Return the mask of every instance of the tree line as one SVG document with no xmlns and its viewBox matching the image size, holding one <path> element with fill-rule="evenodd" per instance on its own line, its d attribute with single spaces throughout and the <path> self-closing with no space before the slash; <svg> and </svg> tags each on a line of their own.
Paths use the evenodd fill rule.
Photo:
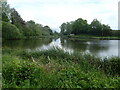
<svg viewBox="0 0 120 90">
<path fill-rule="evenodd" d="M 24 38 L 32 36 L 48 36 L 53 35 L 53 33 L 49 26 L 44 26 L 40 24 L 36 23 L 32 20 L 26 22 L 22 19 L 20 15 L 15 9 L 16 8 L 10 8 L 9 4 L 6 3 L 8 2 L 2 2 L 1 0 L 2 6 L 2 7 L 0 7 L 1 8 L 2 8 L 2 18 L 0 18 L 1 19 L 0 23 L 2 23 L 2 38 L 7 39 L 15 39 Z"/>
<path fill-rule="evenodd" d="M 70 34 L 77 35 L 86 34 L 90 35 L 105 36 L 110 36 L 113 31 L 110 27 L 109 25 L 102 24 L 101 22 L 96 19 L 94 19 L 89 25 L 87 21 L 88 20 L 85 20 L 81 18 L 78 19 L 74 21 L 64 23 L 60 26 L 61 32 L 60 31 L 61 35 L 72 35 Z"/>
</svg>

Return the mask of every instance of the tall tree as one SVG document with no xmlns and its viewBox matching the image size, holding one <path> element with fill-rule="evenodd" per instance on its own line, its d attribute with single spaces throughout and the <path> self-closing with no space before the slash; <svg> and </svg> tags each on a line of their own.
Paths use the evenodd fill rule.
<svg viewBox="0 0 120 90">
<path fill-rule="evenodd" d="M 66 23 L 64 23 L 60 26 L 61 32 L 60 32 L 63 36 L 65 34 L 66 30 Z"/>
<path fill-rule="evenodd" d="M 110 27 L 110 26 L 103 24 L 102 27 L 102 36 L 110 35 L 112 30 Z"/>
<path fill-rule="evenodd" d="M 20 14 L 13 8 L 11 10 L 11 18 L 12 22 L 10 23 L 14 24 L 18 24 L 25 25 L 25 21 L 21 18 Z"/>
<path fill-rule="evenodd" d="M 17 26 L 18 30 L 19 28 L 22 34 L 23 33 L 24 36 L 30 36 L 30 33 L 31 31 L 27 26 L 25 22 L 21 17 L 19 13 L 13 8 L 11 10 L 11 23 Z"/>
<path fill-rule="evenodd" d="M 95 35 L 102 35 L 102 24 L 100 23 L 101 22 L 96 19 L 94 19 L 91 23 L 90 25 L 91 29 L 91 31 L 90 32 Z"/>
<path fill-rule="evenodd" d="M 2 17 L 2 21 L 9 22 L 10 20 L 10 15 L 11 13 L 9 4 L 6 3 L 8 2 L 2 1 L 1 2 L 2 7 L 1 6 L 0 8 L 2 8 Z"/>
<path fill-rule="evenodd" d="M 70 35 L 72 33 L 73 27 L 73 22 L 71 21 L 72 22 L 67 22 L 66 25 L 66 30 L 65 34 L 68 35 Z"/>
<path fill-rule="evenodd" d="M 85 34 L 87 32 L 88 28 L 87 20 L 82 20 L 84 19 L 80 18 L 76 20 L 73 24 L 73 29 L 72 33 L 75 34 Z"/>
</svg>

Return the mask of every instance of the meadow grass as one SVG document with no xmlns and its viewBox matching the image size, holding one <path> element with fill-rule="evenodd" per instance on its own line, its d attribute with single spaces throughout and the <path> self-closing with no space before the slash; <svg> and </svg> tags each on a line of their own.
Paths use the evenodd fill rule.
<svg viewBox="0 0 120 90">
<path fill-rule="evenodd" d="M 88 54 L 84 54 L 76 52 L 74 53 L 69 53 L 57 48 L 56 49 L 54 48 L 50 50 L 42 51 L 36 51 L 32 52 L 24 50 L 17 49 L 3 48 L 3 54 L 2 58 L 3 64 L 2 73 L 3 77 L 3 88 L 120 88 L 120 76 L 119 78 L 120 72 L 120 58 L 116 57 L 111 58 L 102 60 L 103 59 Z"/>
</svg>

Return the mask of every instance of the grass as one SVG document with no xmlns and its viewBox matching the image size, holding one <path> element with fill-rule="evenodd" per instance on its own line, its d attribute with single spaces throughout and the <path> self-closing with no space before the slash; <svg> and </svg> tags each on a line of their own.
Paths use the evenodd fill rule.
<svg viewBox="0 0 120 90">
<path fill-rule="evenodd" d="M 110 40 L 119 40 L 120 38 L 119 36 L 100 36 L 88 35 L 76 35 L 70 36 L 68 35 L 69 38 L 74 38 L 87 39 L 97 39 Z"/>
<path fill-rule="evenodd" d="M 17 49 L 3 48 L 3 54 L 2 59 L 3 63 L 3 67 L 2 71 L 3 75 L 3 88 L 120 88 L 120 76 L 119 78 L 120 72 L 120 58 L 116 57 L 111 58 L 102 60 L 103 59 L 93 56 L 89 55 L 85 55 L 81 53 L 76 52 L 71 54 L 63 51 L 64 50 L 58 49 L 59 48 L 43 51 L 29 52 L 29 51 Z"/>
</svg>

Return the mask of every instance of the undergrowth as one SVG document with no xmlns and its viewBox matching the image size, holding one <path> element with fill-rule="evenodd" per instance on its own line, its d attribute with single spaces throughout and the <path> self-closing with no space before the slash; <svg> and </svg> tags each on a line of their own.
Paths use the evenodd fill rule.
<svg viewBox="0 0 120 90">
<path fill-rule="evenodd" d="M 120 72 L 120 58 L 116 57 L 111 58 L 102 60 L 102 59 L 97 57 L 86 54 L 86 55 L 76 52 L 71 54 L 63 51 L 64 50 L 58 49 L 54 49 L 43 51 L 39 51 L 31 52 L 24 50 L 17 49 L 3 48 L 3 54 L 2 58 L 3 66 L 2 70 L 3 82 L 3 88 L 120 88 L 120 76 L 119 78 Z"/>
</svg>

